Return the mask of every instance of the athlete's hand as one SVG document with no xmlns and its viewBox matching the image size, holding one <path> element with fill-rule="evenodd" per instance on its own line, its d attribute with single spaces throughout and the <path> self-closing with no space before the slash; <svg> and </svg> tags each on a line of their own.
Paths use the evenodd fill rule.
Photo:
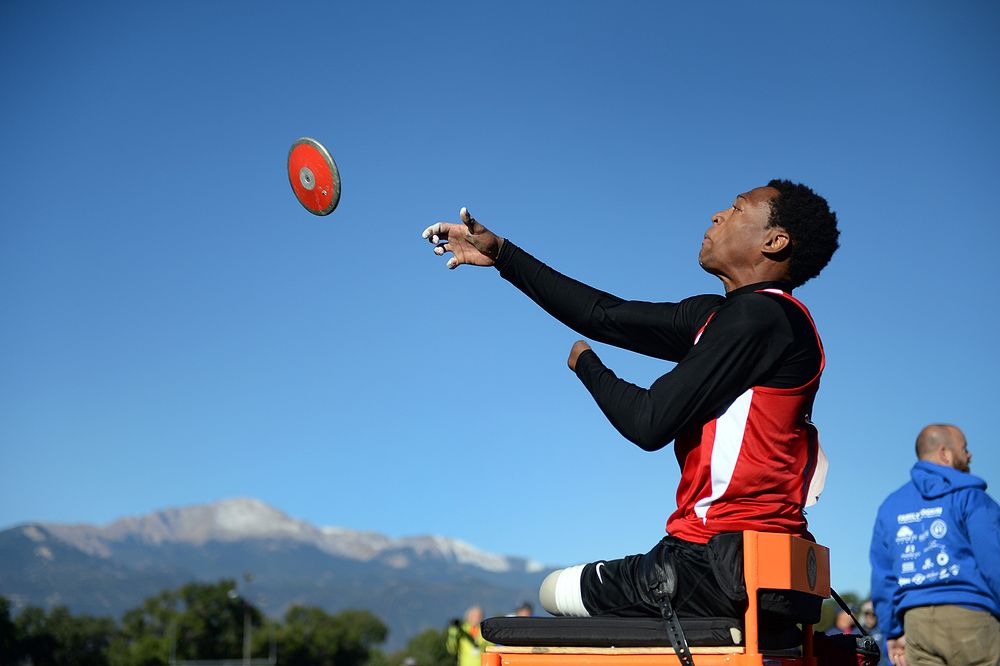
<svg viewBox="0 0 1000 666">
<path fill-rule="evenodd" d="M 440 222 L 432 225 L 423 231 L 422 236 L 435 246 L 434 253 L 440 256 L 448 252 L 452 253 L 446 264 L 449 269 L 453 269 L 462 264 L 481 266 L 492 266 L 495 261 L 504 242 L 502 238 L 491 232 L 483 226 L 470 215 L 467 208 L 463 207 L 460 212 L 461 224 L 455 224 Z"/>
<path fill-rule="evenodd" d="M 905 636 L 901 636 L 896 639 L 888 639 L 886 643 L 886 648 L 890 662 L 895 666 L 907 666 L 905 654 L 905 649 L 906 645 Z"/>
<path fill-rule="evenodd" d="M 567 361 L 568 367 L 575 372 L 576 365 L 580 354 L 587 350 L 591 349 L 590 345 L 585 340 L 579 340 L 574 343 Z"/>
</svg>

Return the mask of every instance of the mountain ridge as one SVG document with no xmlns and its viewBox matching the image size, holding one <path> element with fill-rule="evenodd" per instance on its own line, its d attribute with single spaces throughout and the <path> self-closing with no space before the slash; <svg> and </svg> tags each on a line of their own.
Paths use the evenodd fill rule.
<svg viewBox="0 0 1000 666">
<path fill-rule="evenodd" d="M 545 565 L 533 560 L 489 553 L 456 538 L 430 535 L 417 535 L 393 539 L 374 531 L 361 531 L 335 526 L 317 526 L 289 515 L 255 498 L 237 497 L 208 503 L 166 508 L 142 515 L 119 518 L 104 526 L 87 523 L 27 523 L 41 526 L 55 536 L 87 553 L 101 557 L 110 557 L 113 544 L 131 537 L 149 544 L 175 542 L 202 545 L 210 541 L 232 541 L 252 538 L 285 539 L 314 545 L 325 552 L 354 559 L 369 560 L 388 550 L 407 548 L 424 552 L 435 551 L 442 556 L 448 555 L 458 561 L 496 572 L 510 570 L 514 562 L 522 562 L 526 571 L 541 571 Z"/>
<path fill-rule="evenodd" d="M 27 522 L 0 531 L 0 595 L 12 600 L 14 607 L 66 605 L 74 612 L 119 616 L 152 594 L 190 582 L 227 578 L 240 581 L 246 571 L 254 574 L 246 594 L 267 615 L 279 616 L 293 604 L 316 605 L 332 613 L 354 607 L 370 609 L 391 627 L 386 649 L 400 648 L 410 636 L 428 627 L 440 627 L 472 605 L 482 605 L 488 613 L 506 613 L 526 599 L 534 599 L 541 580 L 552 569 L 527 558 L 489 553 L 456 538 L 421 534 L 394 539 L 377 532 L 313 525 L 256 499 L 243 497 L 153 511 L 147 514 L 119 518 L 105 525 Z"/>
</svg>

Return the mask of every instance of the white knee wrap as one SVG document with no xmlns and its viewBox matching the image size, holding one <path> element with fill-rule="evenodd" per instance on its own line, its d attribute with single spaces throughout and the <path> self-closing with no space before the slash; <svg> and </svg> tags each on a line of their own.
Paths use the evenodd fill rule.
<svg viewBox="0 0 1000 666">
<path fill-rule="evenodd" d="M 557 570 L 548 575 L 541 585 L 539 596 L 541 605 L 551 614 L 561 616 L 590 617 L 582 601 L 580 579 L 585 565 L 578 565 L 569 568 Z"/>
</svg>

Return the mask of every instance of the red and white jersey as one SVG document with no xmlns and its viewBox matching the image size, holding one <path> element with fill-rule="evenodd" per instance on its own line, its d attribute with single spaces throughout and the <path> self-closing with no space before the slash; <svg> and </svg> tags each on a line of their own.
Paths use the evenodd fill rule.
<svg viewBox="0 0 1000 666">
<path fill-rule="evenodd" d="M 666 522 L 668 534 L 693 542 L 704 543 L 718 533 L 751 530 L 790 533 L 810 538 L 802 509 L 816 501 L 824 483 L 827 465 L 826 458 L 819 444 L 817 431 L 810 419 L 825 360 L 816 327 L 805 306 L 788 294 L 778 289 L 757 290 L 779 295 L 801 308 L 812 326 L 820 352 L 820 366 L 814 377 L 804 385 L 794 388 L 750 387 L 730 404 L 723 413 L 708 422 L 687 428 L 675 440 L 676 455 L 681 468 L 681 478 L 677 491 L 677 509 Z M 695 338 L 695 344 L 711 321 L 711 317 Z"/>
</svg>

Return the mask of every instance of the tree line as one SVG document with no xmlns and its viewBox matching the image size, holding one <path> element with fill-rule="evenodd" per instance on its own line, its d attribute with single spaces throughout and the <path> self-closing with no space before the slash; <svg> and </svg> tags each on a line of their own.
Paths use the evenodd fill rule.
<svg viewBox="0 0 1000 666">
<path fill-rule="evenodd" d="M 257 607 L 236 593 L 236 581 L 225 579 L 212 583 L 192 583 L 148 597 L 141 605 L 126 612 L 121 619 L 71 614 L 64 605 L 47 610 L 29 605 L 14 616 L 9 601 L 0 596 L 0 666 L 160 666 L 174 662 L 226 659 L 239 662 L 243 655 L 245 627 L 249 627 L 251 658 L 263 661 L 275 656 L 280 666 L 401 666 L 409 657 L 419 666 L 454 666 L 454 658 L 446 652 L 446 629 L 428 629 L 412 638 L 402 650 L 387 654 L 379 648 L 389 635 L 388 626 L 367 610 L 347 610 L 332 615 L 318 607 L 295 605 L 287 610 L 281 620 L 268 619 Z M 828 599 L 816 629 L 824 630 L 832 625 L 837 607 Z M 848 604 L 856 605 L 860 598 L 851 592 L 843 595 Z"/>
<path fill-rule="evenodd" d="M 408 656 L 419 666 L 453 666 L 454 660 L 445 650 L 446 629 L 429 629 L 411 639 L 405 649 L 389 654 L 379 649 L 389 634 L 388 626 L 367 610 L 346 610 L 332 615 L 318 607 L 295 605 L 287 610 L 281 620 L 270 620 L 254 605 L 236 593 L 236 580 L 225 579 L 212 583 L 192 583 L 148 597 L 141 605 L 126 612 L 120 620 L 83 614 L 73 615 L 63 605 L 47 610 L 29 605 L 15 615 L 8 600 L 0 596 L 0 666 L 160 666 L 174 662 L 227 659 L 238 663 L 244 652 L 245 627 L 251 659 L 266 660 L 276 657 L 280 666 L 400 666 Z"/>
</svg>

